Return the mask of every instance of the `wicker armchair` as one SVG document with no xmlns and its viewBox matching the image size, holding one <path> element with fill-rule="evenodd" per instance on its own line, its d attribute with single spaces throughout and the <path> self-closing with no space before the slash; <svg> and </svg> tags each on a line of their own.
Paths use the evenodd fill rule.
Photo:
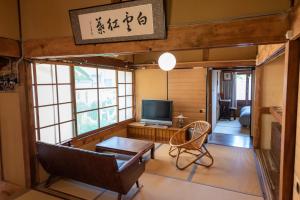
<svg viewBox="0 0 300 200">
<path fill-rule="evenodd" d="M 172 157 L 176 158 L 176 167 L 181 170 L 185 169 L 194 163 L 198 165 L 203 165 L 201 166 L 209 167 L 213 165 L 214 160 L 212 156 L 207 149 L 204 144 L 208 134 L 210 131 L 211 126 L 208 122 L 204 121 L 196 121 L 184 127 L 175 133 L 171 138 L 169 142 L 171 146 L 169 151 L 169 155 Z M 183 153 L 187 153 L 192 155 L 196 158 L 191 162 L 184 166 L 179 166 L 179 161 L 180 157 Z M 199 160 L 204 156 L 208 158 L 209 158 L 210 162 L 211 163 L 207 164 L 196 162 Z M 191 131 L 191 136 L 189 140 L 186 139 L 186 135 L 182 133 L 186 133 L 187 131 Z M 195 153 L 190 151 L 197 151 L 200 153 Z M 177 149 L 177 153 L 174 154 L 174 150 L 176 152 Z"/>
</svg>

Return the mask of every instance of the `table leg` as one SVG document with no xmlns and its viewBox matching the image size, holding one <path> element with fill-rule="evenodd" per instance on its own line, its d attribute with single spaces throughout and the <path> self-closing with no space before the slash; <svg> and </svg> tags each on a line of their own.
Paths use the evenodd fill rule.
<svg viewBox="0 0 300 200">
<path fill-rule="evenodd" d="M 151 147 L 151 159 L 154 159 L 155 146 L 154 145 L 152 149 Z"/>
</svg>

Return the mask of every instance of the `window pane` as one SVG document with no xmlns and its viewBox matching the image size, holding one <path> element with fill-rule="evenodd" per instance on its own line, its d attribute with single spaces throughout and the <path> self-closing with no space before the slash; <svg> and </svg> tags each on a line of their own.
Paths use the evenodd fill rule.
<svg viewBox="0 0 300 200">
<path fill-rule="evenodd" d="M 68 104 L 63 104 L 59 105 L 59 110 L 60 116 L 59 114 L 60 120 L 60 122 L 63 122 L 72 120 L 72 104 L 70 103 Z"/>
<path fill-rule="evenodd" d="M 123 71 L 118 71 L 118 83 L 125 83 L 125 72 Z"/>
<path fill-rule="evenodd" d="M 57 103 L 56 88 L 54 85 L 39 85 L 37 86 L 38 94 L 38 106 L 48 105 L 51 104 L 55 104 Z"/>
<path fill-rule="evenodd" d="M 77 90 L 76 93 L 76 106 L 77 112 L 85 111 L 88 110 L 97 109 L 98 105 L 97 101 L 97 89 L 93 89 L 91 90 Z"/>
<path fill-rule="evenodd" d="M 60 83 L 70 83 L 70 67 L 68 66 L 62 65 L 58 65 L 56 66 L 57 70 L 57 82 Z"/>
<path fill-rule="evenodd" d="M 125 96 L 125 84 L 119 84 L 118 87 L 118 95 L 121 96 Z"/>
<path fill-rule="evenodd" d="M 36 64 L 36 68 L 37 84 L 51 84 L 56 82 L 55 73 L 55 67 L 53 65 L 47 64 Z"/>
<path fill-rule="evenodd" d="M 84 67 L 78 67 L 77 65 L 74 69 L 75 77 L 75 88 L 96 88 L 97 86 L 97 70 L 96 68 Z"/>
<path fill-rule="evenodd" d="M 100 127 L 104 127 L 112 124 L 117 123 L 117 107 L 112 107 L 110 108 L 100 109 Z"/>
<path fill-rule="evenodd" d="M 126 118 L 126 113 L 124 108 L 123 110 L 119 110 L 119 122 L 124 121 Z"/>
<path fill-rule="evenodd" d="M 132 72 L 126 72 L 126 83 L 132 83 Z"/>
<path fill-rule="evenodd" d="M 52 125 L 56 123 L 58 123 L 57 106 L 46 106 L 44 107 L 39 107 L 39 117 L 40 127 L 42 127 Z"/>
<path fill-rule="evenodd" d="M 59 103 L 62 103 L 71 102 L 71 86 L 69 85 L 58 85 L 58 95 Z"/>
<path fill-rule="evenodd" d="M 98 112 L 97 110 L 95 111 L 86 112 L 78 114 L 77 115 L 77 124 L 78 134 L 82 134 L 99 128 L 98 125 Z"/>
<path fill-rule="evenodd" d="M 99 87 L 103 88 L 104 87 L 116 87 L 116 71 L 114 70 L 102 69 L 98 69 Z"/>
<path fill-rule="evenodd" d="M 126 95 L 132 95 L 132 84 L 126 84 Z"/>
<path fill-rule="evenodd" d="M 72 138 L 73 136 L 73 122 L 66 122 L 68 123 L 64 123 L 60 124 L 61 140 L 62 141 L 64 141 Z"/>
<path fill-rule="evenodd" d="M 125 97 L 119 97 L 119 109 L 125 108 Z"/>
<path fill-rule="evenodd" d="M 115 105 L 117 104 L 116 101 L 116 89 L 100 89 L 99 92 L 99 104 L 100 108 L 102 107 L 106 107 Z"/>
<path fill-rule="evenodd" d="M 133 117 L 132 112 L 132 108 L 127 108 L 126 111 L 126 119 L 131 119 Z"/>
<path fill-rule="evenodd" d="M 58 142 L 59 142 L 59 138 L 57 138 L 58 134 L 58 126 L 53 126 L 49 127 L 40 129 L 40 141 L 52 144 L 54 144 Z"/>
<path fill-rule="evenodd" d="M 236 77 L 236 96 L 237 100 L 246 100 L 246 75 L 244 74 L 237 74 Z"/>
<path fill-rule="evenodd" d="M 126 107 L 132 107 L 132 96 L 126 96 Z"/>
</svg>

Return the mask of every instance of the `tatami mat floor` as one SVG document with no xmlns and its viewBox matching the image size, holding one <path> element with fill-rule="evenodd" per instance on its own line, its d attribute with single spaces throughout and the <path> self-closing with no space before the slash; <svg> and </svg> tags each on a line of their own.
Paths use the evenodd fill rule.
<svg viewBox="0 0 300 200">
<path fill-rule="evenodd" d="M 146 166 L 146 171 L 142 176 L 140 180 L 143 185 L 142 189 L 137 194 L 135 185 L 126 197 L 126 199 L 143 200 L 165 200 L 169 199 L 176 200 L 191 200 L 196 199 L 209 200 L 213 199 L 228 200 L 263 200 L 262 194 L 256 169 L 254 154 L 253 149 L 247 149 L 214 145 L 209 144 L 208 147 L 215 159 L 215 163 L 212 167 L 208 169 L 194 165 L 183 171 L 179 170 L 175 167 L 175 160 L 168 155 L 169 146 L 164 144 L 156 144 L 155 160 L 149 159 L 149 153 L 145 155 L 145 159 L 148 159 Z M 66 179 L 61 179 L 51 185 L 49 193 L 54 191 L 62 194 L 61 198 L 68 198 L 69 194 L 71 200 L 74 196 L 78 199 L 109 200 L 117 198 L 117 194 L 113 192 L 105 190 L 75 181 Z M 33 190 L 19 197 L 18 200 L 41 199 L 49 200 L 58 198 Z M 190 159 L 188 155 L 182 159 L 182 164 Z"/>
</svg>

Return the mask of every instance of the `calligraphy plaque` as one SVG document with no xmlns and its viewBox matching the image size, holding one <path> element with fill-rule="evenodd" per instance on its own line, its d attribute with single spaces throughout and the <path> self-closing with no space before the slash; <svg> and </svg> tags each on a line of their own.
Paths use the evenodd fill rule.
<svg viewBox="0 0 300 200">
<path fill-rule="evenodd" d="M 69 11 L 72 28 L 75 41 L 76 44 L 85 44 L 100 43 L 115 42 L 139 40 L 162 39 L 166 39 L 166 27 L 164 7 L 164 0 L 135 0 L 137 1 L 132 1 L 86 8 L 73 10 Z"/>
</svg>

